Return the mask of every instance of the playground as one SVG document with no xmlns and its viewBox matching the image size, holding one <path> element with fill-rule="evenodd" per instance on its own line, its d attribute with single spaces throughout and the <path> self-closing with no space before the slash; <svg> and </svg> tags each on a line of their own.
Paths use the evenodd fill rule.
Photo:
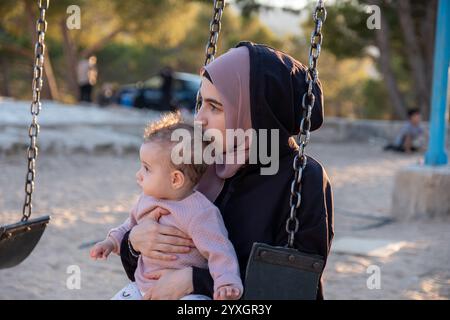
<svg viewBox="0 0 450 320">
<path fill-rule="evenodd" d="M 235 245 L 246 241 L 265 242 L 273 256 L 267 256 L 267 251 L 244 252 L 249 264 L 248 275 L 255 276 L 259 267 L 252 259 L 277 270 L 274 274 L 285 282 L 287 299 L 320 298 L 322 276 L 324 298 L 332 300 L 450 300 L 450 197 L 447 190 L 450 186 L 448 111 L 448 74 L 450 58 L 448 0 L 435 0 L 429 10 L 405 0 L 394 5 L 387 1 L 375 1 L 375 6 L 398 14 L 409 57 L 396 66 L 389 50 L 389 29 L 397 38 L 398 28 L 382 17 L 375 35 L 368 36 L 365 30 L 357 35 L 368 42 L 359 51 L 375 46 L 377 53 L 366 59 L 330 41 L 330 53 L 325 54 L 323 78 L 319 84 L 319 63 L 327 11 L 322 0 L 311 6 L 309 20 L 303 20 L 301 27 L 312 31 L 306 46 L 294 38 L 272 35 L 264 25 L 265 17 L 257 10 L 282 10 L 263 0 L 256 9 L 243 0 L 232 2 L 235 33 L 223 41 L 229 46 L 239 32 L 235 25 L 255 21 L 247 36 L 258 37 L 275 47 L 288 40 L 283 50 L 308 53 L 304 68 L 283 51 L 247 41 L 241 42 L 232 50 L 217 51 L 226 1 L 212 1 L 213 17 L 203 18 L 200 12 L 211 3 L 173 4 L 169 1 L 142 4 L 142 10 L 171 11 L 173 16 L 187 14 L 198 19 L 190 25 L 191 30 L 210 20 L 206 50 L 201 53 L 167 34 L 150 40 L 135 30 L 121 27 L 101 40 L 69 35 L 62 23 L 62 39 L 49 32 L 52 45 L 61 40 L 61 49 L 53 57 L 48 55 L 44 41 L 47 30 L 46 12 L 52 8 L 47 1 L 38 1 L 35 44 L 31 102 L 22 85 L 22 71 L 2 69 L 0 105 L 0 300 L 28 299 L 108 300 L 129 281 L 118 255 L 112 253 L 106 261 L 94 261 L 91 249 L 111 234 L 107 232 L 125 221 L 143 195 L 164 203 L 174 199 L 146 194 L 141 171 L 149 172 L 141 148 L 145 125 L 160 118 L 161 113 L 178 109 L 185 118 L 197 120 L 214 128 L 224 128 L 240 129 L 249 127 L 280 130 L 297 141 L 292 161 L 273 176 L 232 196 L 239 174 L 248 175 L 246 182 L 255 178 L 248 163 L 228 175 L 214 162 L 210 190 L 220 187 L 212 197 L 205 190 L 205 199 L 217 205 Z M 277 201 L 279 177 L 288 177 L 284 170 L 294 177 L 279 199 L 289 194 L 288 219 L 283 219 L 288 239 L 284 247 L 265 240 L 264 220 L 240 212 L 249 201 Z M 152 72 L 131 71 L 121 64 L 119 76 L 106 67 L 117 48 L 108 47 L 108 41 L 117 41 L 123 51 L 135 49 L 123 31 L 147 42 L 141 49 L 157 59 L 157 64 L 143 65 L 135 51 L 136 65 Z M 411 34 L 412 18 L 421 21 L 423 30 L 433 31 L 434 49 L 427 53 Z M 343 22 L 336 18 L 365 6 L 365 1 L 331 5 L 330 37 L 338 35 L 332 26 Z M 266 272 L 264 277 L 245 288 L 259 299 L 276 298 Z M 123 251 L 123 236 L 120 254 L 143 264 L 144 250 L 136 250 L 137 239 L 126 238 L 127 252 Z M 14 13 L 0 31 L 21 44 Z M 313 285 L 298 291 L 284 275 L 294 271 Z M 1 62 L 4 67 L 18 49 L 4 45 L 0 37 Z M 247 227 L 258 219 L 256 230 L 246 230 L 229 217 L 237 211 Z M 302 213 L 305 187 L 307 198 L 323 193 L 307 212 Z M 310 170 L 308 184 L 300 178 L 312 163 L 313 157 L 323 177 Z M 294 244 L 311 229 L 318 232 L 300 244 L 311 251 L 298 249 Z M 65 4 L 58 4 L 52 18 L 64 19 Z M 162 53 L 151 46 L 164 41 L 173 47 Z M 145 243 L 148 247 L 172 243 L 171 234 L 166 232 L 164 243 Z M 138 22 L 147 21 L 136 9 L 130 17 Z M 122 24 L 120 13 L 112 10 L 105 13 L 117 18 L 117 26 Z M 344 85 L 336 82 L 333 71 L 349 81 Z M 268 209 L 274 226 L 281 215 Z M 427 71 L 428 86 L 419 76 L 421 68 Z M 21 9 L 31 17 L 31 8 L 26 0 Z M 186 52 L 204 60 L 195 64 Z M 166 254 L 165 249 L 151 249 L 152 254 Z M 138 298 L 149 298 L 139 286 Z M 306 4 L 302 9 L 290 7 L 290 14 L 306 9 Z M 259 199 L 250 198 L 260 186 Z M 94 88 L 101 74 L 101 89 Z M 392 53 L 398 61 L 402 51 Z M 232 201 L 242 201 L 230 210 Z M 234 150 L 243 146 L 234 141 Z M 307 228 L 302 223 L 318 223 Z M 326 268 L 318 268 L 326 258 Z M 139 221 L 126 232 L 139 227 Z M 195 72 L 204 64 L 199 77 Z M 411 54 L 421 50 L 422 57 Z M 169 278 L 176 268 L 169 268 Z M 63 63 L 70 69 L 62 72 Z"/>
<path fill-rule="evenodd" d="M 41 241 L 27 260 L 15 268 L 2 270 L 0 274 L 0 299 L 109 299 L 126 281 L 119 258 L 113 254 L 107 261 L 98 263 L 89 259 L 89 249 L 94 242 L 100 240 L 106 231 L 126 218 L 131 207 L 139 193 L 134 176 L 138 166 L 137 147 L 130 138 L 124 146 L 124 136 L 116 142 L 124 150 L 122 154 L 114 152 L 114 148 L 103 150 L 90 145 L 95 139 L 85 141 L 86 147 L 84 151 L 78 151 L 84 144 L 73 146 L 73 137 L 64 133 L 68 127 L 63 126 L 47 137 L 60 136 L 59 147 L 40 158 L 39 187 L 36 191 L 36 213 L 52 215 L 51 225 L 44 234 Z M 448 221 L 421 221 L 405 222 L 397 221 L 396 212 L 390 212 L 395 173 L 400 169 L 421 162 L 422 155 L 406 155 L 382 152 L 382 144 L 351 143 L 312 143 L 307 154 L 319 160 L 326 168 L 332 183 L 335 205 L 335 225 L 336 241 L 341 238 L 372 239 L 384 239 L 394 243 L 405 242 L 401 249 L 387 257 L 375 257 L 334 253 L 330 255 L 325 274 L 326 299 L 450 299 L 450 276 L 447 263 L 450 259 Z M 21 180 L 16 178 L 23 175 L 24 160 L 21 153 L 3 155 L 1 159 L 2 174 L 0 180 L 2 191 L 0 202 L 1 221 L 13 222 L 17 217 L 17 209 L 23 200 Z M 369 275 L 366 270 L 372 264 L 381 268 L 381 289 L 369 289 L 366 284 Z M 66 282 L 70 275 L 67 271 L 74 265 L 79 266 L 81 273 L 81 289 L 67 290 Z M 105 110 L 97 109 L 97 121 L 106 121 Z M 99 141 L 99 146 L 114 143 L 114 136 L 108 141 Z M 97 122 L 97 130 L 107 135 L 109 128 L 100 129 Z M 76 111 L 72 110 L 72 119 L 76 119 Z M 139 129 L 135 134 L 138 140 Z"/>
</svg>

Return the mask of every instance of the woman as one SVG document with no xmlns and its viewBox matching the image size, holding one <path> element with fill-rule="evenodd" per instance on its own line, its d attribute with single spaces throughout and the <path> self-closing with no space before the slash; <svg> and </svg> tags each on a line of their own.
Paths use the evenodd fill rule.
<svg viewBox="0 0 450 320">
<path fill-rule="evenodd" d="M 261 242 L 273 245 L 284 245 L 288 242 L 285 226 L 290 211 L 289 200 L 291 183 L 294 177 L 293 162 L 297 147 L 290 137 L 299 133 L 299 127 L 302 116 L 301 100 L 307 87 L 305 81 L 306 67 L 288 55 L 270 47 L 249 42 L 241 42 L 235 47 L 202 69 L 202 105 L 195 120 L 202 122 L 203 129 L 216 129 L 224 133 L 226 129 L 263 129 L 278 130 L 278 141 L 274 142 L 268 138 L 270 152 L 277 153 L 278 169 L 275 175 L 261 175 L 262 162 L 242 164 L 212 164 L 198 187 L 220 210 L 229 233 L 229 237 L 236 250 L 243 281 L 249 255 L 254 242 Z M 295 239 L 295 246 L 302 251 L 322 255 L 326 260 L 333 236 L 333 202 L 330 182 L 325 171 L 317 161 L 310 156 L 303 173 L 301 194 L 302 202 L 297 214 L 300 221 L 300 227 Z M 189 251 L 193 244 L 182 231 L 158 224 L 160 215 L 171 213 L 156 208 L 149 215 L 148 221 L 132 229 L 122 242 L 121 257 L 128 276 L 132 280 L 138 254 L 166 260 L 177 258 L 174 254 Z M 213 296 L 213 282 L 208 270 L 190 267 L 180 270 L 166 270 L 147 276 L 159 279 L 153 290 L 147 297 L 153 299 L 177 299 L 191 293 Z M 323 101 L 321 85 L 317 83 L 313 90 L 316 98 L 311 117 L 311 131 L 319 129 L 323 121 Z M 323 288 L 320 282 L 317 298 L 323 300 Z M 250 146 L 244 145 L 245 151 Z M 258 135 L 259 140 L 265 138 Z"/>
</svg>

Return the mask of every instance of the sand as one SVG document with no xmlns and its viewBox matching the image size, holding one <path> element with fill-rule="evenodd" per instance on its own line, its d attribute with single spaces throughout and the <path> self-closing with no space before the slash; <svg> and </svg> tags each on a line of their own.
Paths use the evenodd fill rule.
<svg viewBox="0 0 450 320">
<path fill-rule="evenodd" d="M 81 106 L 67 106 L 47 103 L 42 115 L 43 129 L 40 136 L 42 148 L 38 161 L 37 185 L 34 200 L 34 216 L 48 214 L 52 216 L 52 221 L 37 247 L 27 260 L 15 268 L 0 270 L 0 299 L 108 299 L 128 282 L 118 256 L 111 255 L 107 261 L 92 261 L 89 257 L 89 249 L 92 243 L 105 237 L 107 230 L 123 221 L 140 193 L 135 181 L 135 173 L 138 167 L 138 149 L 143 126 L 153 115 L 115 108 L 104 109 Z M 394 213 L 390 212 L 395 173 L 403 167 L 420 162 L 422 157 L 382 152 L 380 143 L 316 143 L 314 138 L 307 151 L 325 166 L 332 183 L 335 203 L 335 239 L 350 237 L 406 242 L 407 246 L 386 258 L 378 258 L 334 253 L 332 248 L 325 272 L 325 299 L 450 299 L 450 221 L 430 221 L 398 222 Z M 25 129 L 29 119 L 28 104 L 0 98 L 0 224 L 20 220 L 24 195 L 25 157 L 23 152 L 18 152 L 26 139 Z M 368 272 L 374 265 L 381 271 L 380 289 L 368 289 Z M 71 278 L 74 266 L 81 271 L 80 289 L 68 289 L 67 282 Z"/>
<path fill-rule="evenodd" d="M 135 182 L 135 172 L 138 167 L 138 155 L 133 150 L 119 155 L 108 152 L 43 153 L 39 156 L 37 183 L 34 201 L 34 215 L 51 214 L 52 220 L 41 241 L 27 260 L 15 268 L 0 270 L 0 299 L 108 299 L 128 282 L 118 257 L 111 255 L 107 261 L 93 261 L 88 258 L 90 244 L 103 238 L 108 230 L 125 219 L 139 192 Z M 395 173 L 400 168 L 420 161 L 420 155 L 409 156 L 382 152 L 379 145 L 351 143 L 341 144 L 312 143 L 308 148 L 309 152 L 325 166 L 332 182 L 335 204 L 335 237 L 354 237 L 384 239 L 409 242 L 408 246 L 386 258 L 375 258 L 331 253 L 325 272 L 325 298 L 330 299 L 450 299 L 450 223 L 441 221 L 399 222 L 388 220 L 396 216 L 390 212 L 390 206 Z M 25 157 L 21 154 L 0 154 L 0 220 L 3 224 L 20 219 L 23 197 L 23 185 L 25 174 Z M 366 282 L 369 276 L 366 269 L 372 265 L 379 266 L 381 273 L 381 289 L 368 289 Z M 66 286 L 72 266 L 77 266 L 81 272 L 80 289 L 70 289 Z"/>
</svg>

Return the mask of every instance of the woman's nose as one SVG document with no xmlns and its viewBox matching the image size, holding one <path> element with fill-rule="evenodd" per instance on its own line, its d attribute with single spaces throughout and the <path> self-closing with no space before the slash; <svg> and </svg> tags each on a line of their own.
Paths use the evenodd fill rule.
<svg viewBox="0 0 450 320">
<path fill-rule="evenodd" d="M 208 119 L 204 116 L 203 107 L 201 107 L 198 112 L 196 116 L 195 117 L 195 122 L 199 123 L 200 124 L 204 127 L 206 127 L 208 123 L 207 120 Z"/>
</svg>

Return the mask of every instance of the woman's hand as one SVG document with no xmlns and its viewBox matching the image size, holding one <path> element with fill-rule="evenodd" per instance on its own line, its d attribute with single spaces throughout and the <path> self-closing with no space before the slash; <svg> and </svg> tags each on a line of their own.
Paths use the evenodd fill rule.
<svg viewBox="0 0 450 320">
<path fill-rule="evenodd" d="M 161 225 L 158 221 L 162 215 L 170 214 L 170 212 L 164 209 L 158 207 L 153 210 L 137 225 L 133 227 L 129 235 L 129 239 L 134 249 L 138 251 L 143 255 L 151 258 L 169 261 L 177 259 L 177 256 L 172 253 L 188 253 L 194 245 L 191 239 L 183 232 L 174 227 Z"/>
<path fill-rule="evenodd" d="M 158 279 L 150 290 L 144 295 L 143 299 L 148 300 L 177 300 L 193 292 L 192 267 L 188 267 L 183 269 L 165 269 L 152 273 L 144 275 L 151 279 Z"/>
</svg>

